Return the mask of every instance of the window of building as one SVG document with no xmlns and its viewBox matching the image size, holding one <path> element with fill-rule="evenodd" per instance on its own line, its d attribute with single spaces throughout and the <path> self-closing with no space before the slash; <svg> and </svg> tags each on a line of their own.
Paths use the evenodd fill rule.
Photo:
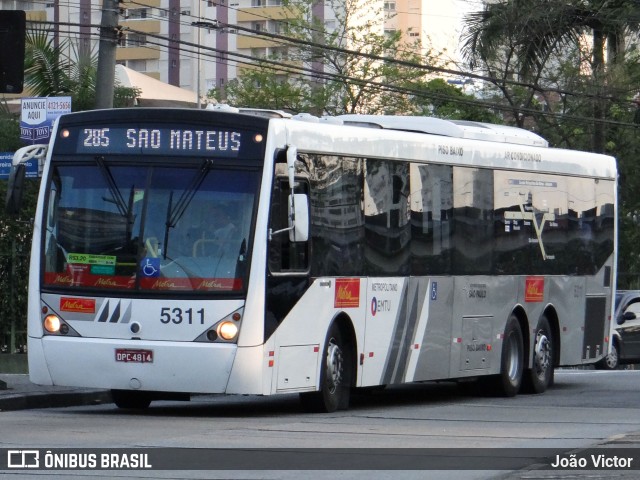
<svg viewBox="0 0 640 480">
<path fill-rule="evenodd" d="M 130 60 L 126 63 L 128 67 L 139 72 L 144 72 L 148 69 L 147 68 L 146 60 Z"/>
<path fill-rule="evenodd" d="M 126 36 L 126 46 L 129 47 L 137 47 L 142 46 L 146 44 L 146 35 L 143 34 L 131 33 L 127 35 Z"/>
<path fill-rule="evenodd" d="M 128 18 L 131 19 L 143 19 L 147 18 L 149 9 L 145 8 L 140 8 L 136 9 L 128 9 Z"/>
<path fill-rule="evenodd" d="M 251 51 L 251 56 L 255 58 L 259 58 L 261 59 L 266 57 L 266 48 L 252 48 Z"/>
<path fill-rule="evenodd" d="M 285 31 L 285 26 L 284 22 L 278 21 L 272 21 L 270 22 L 271 28 L 271 32 L 277 34 L 283 34 Z"/>
</svg>

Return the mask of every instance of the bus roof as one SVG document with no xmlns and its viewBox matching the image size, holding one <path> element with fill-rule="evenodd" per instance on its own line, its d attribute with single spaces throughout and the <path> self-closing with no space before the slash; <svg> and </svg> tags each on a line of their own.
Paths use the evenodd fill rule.
<svg viewBox="0 0 640 480">
<path fill-rule="evenodd" d="M 290 118 L 271 118 L 270 123 L 276 132 L 282 127 L 285 138 L 278 143 L 294 144 L 302 152 L 371 157 L 476 167 L 486 167 L 599 178 L 617 179 L 616 159 L 607 155 L 566 149 L 550 148 L 546 140 L 534 133 L 514 127 L 462 121 L 450 121 L 427 117 L 402 117 L 363 115 L 353 115 L 324 118 L 303 115 Z"/>
<path fill-rule="evenodd" d="M 514 127 L 477 122 L 457 120 L 447 120 L 431 117 L 376 115 L 361 115 L 354 114 L 335 117 L 342 120 L 345 124 L 424 133 L 460 138 L 543 147 L 548 147 L 548 142 L 537 134 L 524 129 Z"/>
</svg>

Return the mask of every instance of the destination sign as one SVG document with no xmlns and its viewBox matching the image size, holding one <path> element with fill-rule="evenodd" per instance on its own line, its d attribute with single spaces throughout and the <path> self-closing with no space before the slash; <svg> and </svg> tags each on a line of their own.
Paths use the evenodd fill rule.
<svg viewBox="0 0 640 480">
<path fill-rule="evenodd" d="M 214 128 L 166 127 L 125 127 L 115 126 L 61 128 L 55 145 L 56 153 L 99 154 L 117 154 L 168 155 L 188 156 L 200 155 L 229 158 L 260 156 L 264 146 L 263 135 L 236 129 Z"/>
</svg>

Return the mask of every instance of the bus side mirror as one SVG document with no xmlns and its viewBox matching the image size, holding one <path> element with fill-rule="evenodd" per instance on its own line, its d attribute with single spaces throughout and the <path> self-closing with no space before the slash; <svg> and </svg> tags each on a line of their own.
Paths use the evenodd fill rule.
<svg viewBox="0 0 640 480">
<path fill-rule="evenodd" d="M 289 240 L 292 242 L 303 242 L 308 241 L 309 233 L 309 215 L 308 198 L 306 194 L 294 194 L 289 196 L 289 208 L 290 212 L 289 219 Z"/>
<path fill-rule="evenodd" d="M 12 166 L 8 181 L 5 205 L 5 210 L 7 214 L 14 215 L 18 214 L 22 207 L 24 189 L 24 185 L 26 174 L 26 165 L 22 163 Z"/>
</svg>

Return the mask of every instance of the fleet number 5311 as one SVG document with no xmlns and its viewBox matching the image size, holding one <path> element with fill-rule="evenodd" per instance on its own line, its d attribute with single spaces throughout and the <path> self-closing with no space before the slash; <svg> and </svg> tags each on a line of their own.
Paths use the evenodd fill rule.
<svg viewBox="0 0 640 480">
<path fill-rule="evenodd" d="M 204 325 L 204 309 L 202 308 L 196 311 L 191 308 L 186 309 L 178 308 L 165 307 L 161 308 L 160 319 L 161 323 L 166 324 L 180 324 L 185 323 L 190 325 L 193 324 L 197 324 Z"/>
</svg>

